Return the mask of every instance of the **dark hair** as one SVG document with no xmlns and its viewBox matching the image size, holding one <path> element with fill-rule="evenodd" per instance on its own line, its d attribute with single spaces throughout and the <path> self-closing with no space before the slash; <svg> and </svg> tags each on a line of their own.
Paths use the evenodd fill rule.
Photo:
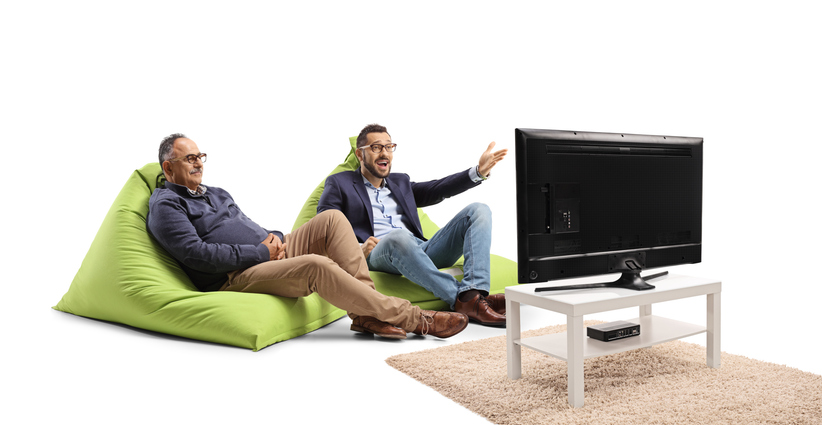
<svg viewBox="0 0 822 425">
<path fill-rule="evenodd" d="M 159 153 L 158 157 L 161 168 L 164 161 L 170 159 L 172 154 L 174 143 L 178 138 L 186 138 L 185 134 L 178 133 L 174 133 L 164 138 L 161 143 L 159 149 Z"/>
<path fill-rule="evenodd" d="M 357 138 L 357 149 L 365 145 L 367 141 L 367 134 L 372 133 L 384 133 L 388 134 L 386 127 L 378 124 L 370 124 L 363 128 Z"/>
</svg>

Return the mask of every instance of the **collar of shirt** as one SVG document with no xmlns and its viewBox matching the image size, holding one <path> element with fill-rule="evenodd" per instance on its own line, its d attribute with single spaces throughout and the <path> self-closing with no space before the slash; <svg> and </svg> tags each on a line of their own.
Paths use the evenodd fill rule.
<svg viewBox="0 0 822 425">
<path fill-rule="evenodd" d="M 375 187 L 365 176 L 361 174 L 363 181 L 367 188 L 376 189 L 380 189 L 388 187 L 388 179 L 384 178 L 382 181 L 382 185 L 378 188 Z"/>
<path fill-rule="evenodd" d="M 196 190 L 192 190 L 185 186 L 179 185 L 171 182 L 165 181 L 165 187 L 175 192 L 180 195 L 187 193 L 192 197 L 202 197 L 207 191 L 207 186 L 200 184 Z"/>
<path fill-rule="evenodd" d="M 195 191 L 190 190 L 192 189 L 186 188 L 188 190 L 189 194 L 196 197 L 197 196 L 202 196 L 206 193 L 207 189 L 208 188 L 202 185 L 199 185 Z"/>
</svg>

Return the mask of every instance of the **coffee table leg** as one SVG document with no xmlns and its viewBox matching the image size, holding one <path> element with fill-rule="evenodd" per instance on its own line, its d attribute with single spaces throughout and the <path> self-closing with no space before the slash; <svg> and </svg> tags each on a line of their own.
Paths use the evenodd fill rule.
<svg viewBox="0 0 822 425">
<path fill-rule="evenodd" d="M 582 407 L 584 403 L 584 370 L 583 347 L 583 316 L 567 316 L 567 352 L 568 382 L 568 390 L 569 404 L 574 408 Z"/>
<path fill-rule="evenodd" d="M 713 368 L 719 368 L 721 364 L 720 358 L 721 354 L 720 345 L 721 323 L 721 294 L 719 293 L 707 294 L 707 339 L 706 343 L 707 349 L 707 366 Z"/>
<path fill-rule="evenodd" d="M 520 313 L 520 303 L 512 301 L 506 297 L 506 331 L 507 353 L 507 359 L 508 375 L 510 379 L 519 379 L 521 376 L 521 345 L 514 343 L 521 338 Z"/>
</svg>

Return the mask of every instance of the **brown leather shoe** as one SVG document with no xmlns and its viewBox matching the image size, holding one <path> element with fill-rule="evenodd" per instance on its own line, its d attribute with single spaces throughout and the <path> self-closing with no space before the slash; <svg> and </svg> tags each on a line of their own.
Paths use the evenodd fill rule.
<svg viewBox="0 0 822 425">
<path fill-rule="evenodd" d="M 371 333 L 380 337 L 391 339 L 406 339 L 406 332 L 402 329 L 393 326 L 387 323 L 380 321 L 373 317 L 363 316 L 359 316 L 352 320 L 351 330 L 358 332 Z"/>
<path fill-rule="evenodd" d="M 461 313 L 437 311 L 422 310 L 420 324 L 414 329 L 413 333 L 421 335 L 430 335 L 442 338 L 447 338 L 457 334 L 466 328 L 468 323 L 468 317 Z"/>
<path fill-rule="evenodd" d="M 467 315 L 470 320 L 477 322 L 482 325 L 491 326 L 502 327 L 506 326 L 506 317 L 496 312 L 491 306 L 489 302 L 485 297 L 478 293 L 477 295 L 467 302 L 461 302 L 458 298 L 455 303 L 454 310 Z"/>
<path fill-rule="evenodd" d="M 499 294 L 495 294 L 487 296 L 486 299 L 493 310 L 498 313 L 504 315 L 506 314 L 506 307 L 505 296 L 504 292 Z"/>
</svg>

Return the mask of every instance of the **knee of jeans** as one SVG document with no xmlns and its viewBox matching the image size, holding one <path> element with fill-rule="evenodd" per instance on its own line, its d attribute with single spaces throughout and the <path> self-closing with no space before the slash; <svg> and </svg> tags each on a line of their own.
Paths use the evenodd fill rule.
<svg viewBox="0 0 822 425">
<path fill-rule="evenodd" d="M 472 217 L 478 218 L 486 218 L 490 219 L 492 214 L 491 210 L 489 206 L 483 203 L 476 202 L 468 205 L 468 207 L 471 213 Z"/>
<path fill-rule="evenodd" d="M 395 230 L 384 237 L 380 240 L 379 244 L 387 248 L 396 255 L 404 255 L 408 253 L 412 250 L 418 248 L 417 240 L 410 232 L 402 230 Z"/>
</svg>

